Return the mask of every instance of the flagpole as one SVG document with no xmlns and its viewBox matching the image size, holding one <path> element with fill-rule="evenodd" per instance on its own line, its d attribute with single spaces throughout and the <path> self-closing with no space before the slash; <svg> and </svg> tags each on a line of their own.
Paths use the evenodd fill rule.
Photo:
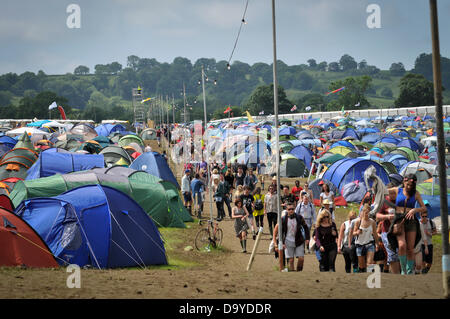
<svg viewBox="0 0 450 319">
<path fill-rule="evenodd" d="M 273 68 L 274 102 L 275 125 L 276 141 L 276 161 L 277 191 L 276 197 L 277 209 L 278 237 L 278 248 L 280 271 L 283 270 L 283 262 L 282 225 L 281 221 L 280 200 L 280 152 L 279 145 L 278 110 L 278 91 L 277 68 L 277 63 L 276 40 L 276 31 L 275 8 L 275 0 L 272 0 L 272 22 L 273 44 Z"/>
</svg>

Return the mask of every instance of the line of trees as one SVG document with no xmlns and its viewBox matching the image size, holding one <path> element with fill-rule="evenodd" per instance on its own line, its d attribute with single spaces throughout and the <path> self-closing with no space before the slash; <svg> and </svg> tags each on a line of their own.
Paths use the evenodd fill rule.
<svg viewBox="0 0 450 319">
<path fill-rule="evenodd" d="M 209 80 L 206 85 L 208 116 L 226 116 L 220 112 L 226 104 L 236 106 L 235 112 L 249 110 L 254 113 L 264 110 L 267 115 L 272 107 L 271 99 L 272 65 L 264 63 L 247 64 L 236 60 L 227 70 L 227 61 L 218 61 L 214 59 L 202 58 L 192 63 L 189 59 L 182 57 L 175 58 L 172 63 L 160 63 L 156 59 L 144 58 L 132 55 L 127 58 L 126 67 L 117 62 L 95 65 L 93 75 L 89 67 L 81 65 L 75 68 L 74 72 L 58 76 L 45 74 L 42 70 L 37 73 L 27 72 L 22 74 L 8 73 L 0 76 L 0 117 L 11 117 L 13 110 L 17 116 L 22 112 L 11 107 L 13 104 L 20 108 L 34 99 L 43 92 L 51 92 L 67 100 L 66 105 L 71 107 L 73 115 L 96 119 L 116 114 L 124 117 L 133 118 L 130 111 L 131 89 L 139 85 L 144 88 L 144 94 L 149 97 L 159 95 L 174 97 L 178 106 L 177 115 L 178 119 L 184 102 L 180 93 L 184 83 L 188 96 L 192 118 L 203 118 L 203 109 L 194 103 L 198 99 L 201 106 L 201 87 L 198 83 L 201 77 L 201 66 L 203 65 Z M 363 60 L 358 62 L 348 54 L 343 55 L 339 61 L 328 63 L 309 59 L 306 64 L 288 66 L 282 61 L 277 61 L 280 99 L 280 112 L 288 112 L 294 104 L 298 106 L 297 111 L 304 111 L 307 106 L 312 105 L 316 107 L 312 111 L 336 110 L 342 107 L 351 108 L 358 103 L 365 107 L 371 107 L 366 97 L 377 94 L 373 84 L 373 79 L 389 79 L 395 77 L 404 76 L 400 84 L 400 93 L 395 102 L 397 107 L 426 104 L 431 104 L 429 94 L 432 77 L 432 55 L 423 53 L 417 58 L 413 69 L 408 74 L 401 62 L 392 63 L 389 71 L 382 71 Z M 444 88 L 450 86 L 450 59 L 441 57 Z M 389 99 L 394 99 L 393 87 L 384 87 L 378 94 Z M 327 82 L 325 73 L 342 73 L 342 79 Z M 299 97 L 288 100 L 286 90 L 291 90 L 303 92 Z M 335 95 L 325 96 L 325 92 L 333 90 L 346 85 L 347 89 Z M 36 108 L 29 108 L 32 114 Z M 215 79 L 218 85 L 212 84 Z"/>
</svg>

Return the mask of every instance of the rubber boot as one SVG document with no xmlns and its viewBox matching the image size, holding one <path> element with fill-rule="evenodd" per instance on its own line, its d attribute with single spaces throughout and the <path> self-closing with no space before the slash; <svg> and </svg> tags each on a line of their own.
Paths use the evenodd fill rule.
<svg viewBox="0 0 450 319">
<path fill-rule="evenodd" d="M 401 255 L 401 256 L 399 255 L 398 257 L 400 262 L 401 268 L 401 274 L 403 275 L 405 274 L 407 270 L 406 269 L 407 259 L 406 255 Z"/>
<path fill-rule="evenodd" d="M 243 252 L 246 253 L 247 252 L 246 249 L 246 240 L 243 240 Z"/>
<path fill-rule="evenodd" d="M 414 270 L 415 262 L 414 260 L 407 260 L 406 265 L 406 272 L 408 275 L 416 273 L 415 272 L 415 268 Z"/>
<path fill-rule="evenodd" d="M 243 242 L 244 241 L 240 240 L 240 244 L 243 251 L 244 249 L 244 247 Z"/>
</svg>

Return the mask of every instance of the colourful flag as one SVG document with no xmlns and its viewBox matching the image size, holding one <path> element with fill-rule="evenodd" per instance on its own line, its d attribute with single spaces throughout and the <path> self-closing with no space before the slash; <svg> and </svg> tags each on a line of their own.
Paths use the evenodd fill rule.
<svg viewBox="0 0 450 319">
<path fill-rule="evenodd" d="M 246 114 L 248 118 L 248 120 L 250 123 L 254 123 L 255 122 L 249 112 L 250 111 L 246 111 Z"/>
<path fill-rule="evenodd" d="M 355 106 L 355 107 L 359 107 L 361 104 L 359 101 Z"/>
<path fill-rule="evenodd" d="M 259 115 L 264 115 L 264 111 L 263 109 L 260 113 L 259 111 Z"/>
<path fill-rule="evenodd" d="M 312 109 L 311 106 L 307 106 L 305 109 L 306 111 L 310 111 Z"/>
<path fill-rule="evenodd" d="M 297 108 L 297 107 L 295 104 L 291 109 L 290 111 L 292 112 L 296 110 Z"/>
<path fill-rule="evenodd" d="M 337 93 L 341 91 L 346 89 L 346 87 L 341 87 L 343 88 L 340 88 L 331 92 L 326 93 L 327 96 L 331 94 Z"/>
<path fill-rule="evenodd" d="M 224 112 L 224 114 L 228 113 L 228 112 L 232 111 L 231 107 L 230 106 L 228 107 L 227 108 Z"/>
<path fill-rule="evenodd" d="M 143 100 L 142 99 L 141 104 L 142 104 L 152 99 L 150 98 L 148 98 Z"/>
<path fill-rule="evenodd" d="M 342 113 L 345 113 L 345 110 L 344 105 L 341 110 Z"/>
</svg>

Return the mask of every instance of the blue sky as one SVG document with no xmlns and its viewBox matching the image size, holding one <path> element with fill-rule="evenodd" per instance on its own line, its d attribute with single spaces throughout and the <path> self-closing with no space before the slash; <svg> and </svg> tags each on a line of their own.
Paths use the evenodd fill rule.
<svg viewBox="0 0 450 319">
<path fill-rule="evenodd" d="M 0 73 L 34 71 L 42 70 L 48 74 L 62 74 L 73 71 L 77 65 L 86 65 L 93 71 L 95 65 L 117 61 L 125 67 L 127 56 L 132 55 L 149 58 L 155 58 L 160 62 L 172 62 L 174 58 L 180 56 L 188 58 L 194 63 L 198 58 L 214 58 L 218 60 L 228 60 L 239 28 L 246 0 L 92 0 L 2 0 L 0 12 Z M 277 54 L 279 59 L 290 65 L 306 63 L 309 58 L 329 62 L 338 61 L 343 54 L 349 54 L 359 61 L 366 59 L 369 64 L 386 70 L 394 62 L 403 62 L 407 69 L 411 69 L 417 56 L 423 52 L 431 53 L 429 1 L 421 0 L 276 0 L 277 35 Z M 248 24 L 244 25 L 233 59 L 252 64 L 258 62 L 272 63 L 271 0 L 250 0 L 246 16 Z M 441 44 L 441 54 L 450 58 L 450 0 L 438 0 L 439 9 Z M 78 4 L 81 9 L 81 29 L 69 29 L 66 25 L 68 14 L 65 9 L 72 3 Z M 369 29 L 365 23 L 369 15 L 366 11 L 368 4 L 378 4 L 381 9 L 381 29 Z"/>
</svg>

